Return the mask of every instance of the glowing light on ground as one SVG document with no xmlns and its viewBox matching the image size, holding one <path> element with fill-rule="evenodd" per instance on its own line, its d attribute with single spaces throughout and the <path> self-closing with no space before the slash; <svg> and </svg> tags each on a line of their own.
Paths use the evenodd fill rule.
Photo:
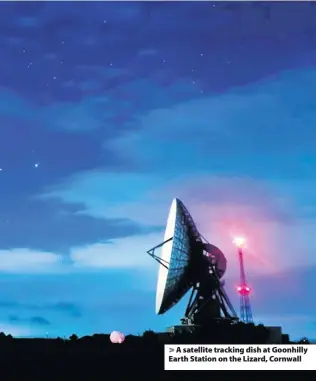
<svg viewBox="0 0 316 381">
<path fill-rule="evenodd" d="M 118 331 L 113 331 L 110 335 L 110 341 L 113 343 L 119 343 L 119 344 L 123 343 L 125 339 L 125 335 L 122 333 Z"/>
</svg>

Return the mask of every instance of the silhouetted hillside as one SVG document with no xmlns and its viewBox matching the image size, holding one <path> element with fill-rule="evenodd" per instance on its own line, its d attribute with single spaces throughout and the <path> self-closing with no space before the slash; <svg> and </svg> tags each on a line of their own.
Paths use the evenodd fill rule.
<svg viewBox="0 0 316 381">
<path fill-rule="evenodd" d="M 235 324 L 226 323 L 222 324 L 214 323 L 214 326 L 198 331 L 194 335 L 185 333 L 173 335 L 163 334 L 158 334 L 152 331 L 147 331 L 141 336 L 128 335 L 122 344 L 115 344 L 111 343 L 109 334 L 96 334 L 92 336 L 86 336 L 79 338 L 74 334 L 68 339 L 16 339 L 0 333 L 0 350 L 3 379 L 15 378 L 22 381 L 27 375 L 44 380 L 52 376 L 57 379 L 68 374 L 78 378 L 84 377 L 89 380 L 107 379 L 126 380 L 134 376 L 143 376 L 149 380 L 166 379 L 192 380 L 196 381 L 205 379 L 202 373 L 192 379 L 194 371 L 185 373 L 177 372 L 164 372 L 163 367 L 164 344 L 191 344 L 206 343 L 213 344 L 262 344 L 266 342 L 268 333 L 264 326 L 246 325 L 241 323 Z M 10 374 L 10 378 L 3 377 L 8 371 Z"/>
</svg>

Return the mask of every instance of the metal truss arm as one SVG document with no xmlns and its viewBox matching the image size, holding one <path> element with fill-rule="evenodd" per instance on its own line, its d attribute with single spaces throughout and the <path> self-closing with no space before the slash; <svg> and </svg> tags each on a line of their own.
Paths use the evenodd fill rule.
<svg viewBox="0 0 316 381">
<path fill-rule="evenodd" d="M 232 304 L 229 299 L 224 289 L 221 284 L 220 280 L 213 265 L 211 265 L 212 272 L 217 286 L 218 296 L 219 296 L 222 307 L 224 314 L 228 317 L 230 316 L 229 312 L 226 307 L 227 305 L 232 315 L 231 317 L 236 318 L 237 316 Z"/>
<path fill-rule="evenodd" d="M 167 269 L 168 269 L 168 267 L 169 263 L 161 258 L 159 256 L 155 255 L 155 250 L 161 247 L 165 244 L 173 239 L 173 237 L 172 237 L 167 240 L 163 242 L 149 250 L 147 252 L 150 256 L 156 260 L 156 261 Z"/>
</svg>

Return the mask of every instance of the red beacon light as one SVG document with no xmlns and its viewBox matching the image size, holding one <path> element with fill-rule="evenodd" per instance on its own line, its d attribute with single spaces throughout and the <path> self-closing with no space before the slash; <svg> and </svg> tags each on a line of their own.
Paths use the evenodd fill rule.
<svg viewBox="0 0 316 381">
<path fill-rule="evenodd" d="M 248 286 L 244 285 L 243 286 L 239 286 L 236 288 L 238 293 L 242 295 L 248 295 L 251 291 L 251 290 Z"/>
</svg>

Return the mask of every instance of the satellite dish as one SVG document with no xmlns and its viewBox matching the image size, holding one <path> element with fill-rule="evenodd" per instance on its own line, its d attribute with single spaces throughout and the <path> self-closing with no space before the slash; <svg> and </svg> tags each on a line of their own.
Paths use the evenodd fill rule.
<svg viewBox="0 0 316 381">
<path fill-rule="evenodd" d="M 160 263 L 157 286 L 156 299 L 156 314 L 163 314 L 169 310 L 192 288 L 191 295 L 182 322 L 186 324 L 202 324 L 211 319 L 228 318 L 236 320 L 237 316 L 223 288 L 224 283 L 221 279 L 226 272 L 227 261 L 220 249 L 206 241 L 199 233 L 191 216 L 182 202 L 178 199 L 174 199 L 171 205 L 163 242 L 147 252 Z M 155 249 L 162 248 L 160 258 L 155 253 Z"/>
</svg>

